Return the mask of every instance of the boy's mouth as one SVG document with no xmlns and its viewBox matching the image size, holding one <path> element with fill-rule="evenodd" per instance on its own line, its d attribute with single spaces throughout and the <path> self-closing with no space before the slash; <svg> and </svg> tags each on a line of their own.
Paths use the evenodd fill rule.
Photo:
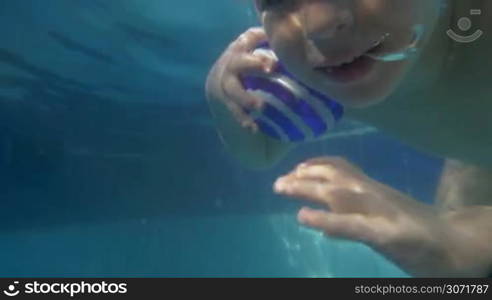
<svg viewBox="0 0 492 300">
<path fill-rule="evenodd" d="M 362 79 L 364 77 L 371 71 L 376 61 L 375 59 L 371 58 L 371 54 L 376 53 L 381 49 L 384 38 L 383 38 L 373 44 L 372 47 L 358 56 L 351 58 L 353 59 L 336 64 L 326 64 L 316 67 L 315 66 L 315 70 L 322 73 L 332 81 L 340 83 L 347 83 Z"/>
</svg>

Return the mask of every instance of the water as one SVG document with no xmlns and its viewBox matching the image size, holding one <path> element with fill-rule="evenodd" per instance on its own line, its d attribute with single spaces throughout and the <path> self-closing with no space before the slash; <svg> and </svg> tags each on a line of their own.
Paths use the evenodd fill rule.
<svg viewBox="0 0 492 300">
<path fill-rule="evenodd" d="M 273 195 L 271 186 L 277 176 L 286 172 L 301 160 L 320 155 L 342 155 L 359 165 L 373 177 L 427 202 L 431 202 L 442 161 L 415 151 L 363 124 L 345 121 L 326 142 L 312 144 L 292 153 L 279 165 L 267 172 L 246 171 L 228 156 L 217 138 L 203 95 L 203 82 L 209 67 L 231 39 L 251 24 L 252 16 L 245 12 L 245 4 L 231 0 L 192 1 L 195 8 L 190 10 L 190 3 L 155 0 L 83 1 L 50 0 L 46 1 L 4 1 L 0 6 L 0 117 L 0 200 L 3 205 L 0 216 L 0 276 L 205 276 L 398 277 L 407 275 L 364 245 L 325 238 L 318 233 L 298 226 L 294 217 L 299 204 Z"/>
</svg>

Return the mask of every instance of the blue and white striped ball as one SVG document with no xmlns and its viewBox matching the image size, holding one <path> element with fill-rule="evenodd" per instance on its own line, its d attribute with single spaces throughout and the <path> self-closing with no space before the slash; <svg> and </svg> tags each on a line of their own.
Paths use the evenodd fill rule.
<svg viewBox="0 0 492 300">
<path fill-rule="evenodd" d="M 261 131 L 271 137 L 286 142 L 304 142 L 320 140 L 326 137 L 343 115 L 343 109 L 342 105 L 299 81 L 278 62 L 276 69 L 270 75 L 254 76 L 242 76 L 242 82 L 245 89 L 250 93 L 264 100 L 265 104 L 261 113 L 256 111 L 247 111 L 254 119 Z M 258 49 L 265 55 L 275 55 L 272 51 L 265 45 Z"/>
</svg>

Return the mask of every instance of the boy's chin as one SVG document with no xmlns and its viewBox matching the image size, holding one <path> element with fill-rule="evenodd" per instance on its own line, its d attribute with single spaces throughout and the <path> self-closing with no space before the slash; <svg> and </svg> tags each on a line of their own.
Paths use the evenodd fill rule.
<svg viewBox="0 0 492 300">
<path fill-rule="evenodd" d="M 334 85 L 326 86 L 328 85 L 318 86 L 319 91 L 327 95 L 347 108 L 364 108 L 376 105 L 388 99 L 395 91 L 401 82 L 395 78 L 387 78 L 387 76 L 377 76 L 377 74 L 365 80 L 348 85 Z M 396 78 L 399 74 L 393 74 Z"/>
<path fill-rule="evenodd" d="M 337 101 L 344 106 L 348 108 L 360 109 L 370 107 L 379 104 L 383 102 L 390 96 L 394 89 L 380 90 L 377 91 L 373 90 L 370 91 L 362 89 L 352 89 L 352 90 L 337 97 Z"/>
</svg>

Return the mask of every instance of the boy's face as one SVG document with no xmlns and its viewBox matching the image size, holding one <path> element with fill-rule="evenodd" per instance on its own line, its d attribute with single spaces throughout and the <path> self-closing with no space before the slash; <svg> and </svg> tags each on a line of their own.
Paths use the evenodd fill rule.
<svg viewBox="0 0 492 300">
<path fill-rule="evenodd" d="M 410 59 L 388 62 L 373 59 L 363 54 L 396 53 L 408 47 L 415 38 L 415 25 L 423 25 L 426 31 L 423 40 L 428 37 L 428 32 L 432 31 L 439 16 L 439 4 L 441 0 L 261 0 L 256 0 L 256 6 L 271 46 L 285 66 L 302 81 L 314 88 L 336 99 L 342 104 L 352 107 L 364 107 L 381 101 L 394 91 L 413 62 Z"/>
</svg>

